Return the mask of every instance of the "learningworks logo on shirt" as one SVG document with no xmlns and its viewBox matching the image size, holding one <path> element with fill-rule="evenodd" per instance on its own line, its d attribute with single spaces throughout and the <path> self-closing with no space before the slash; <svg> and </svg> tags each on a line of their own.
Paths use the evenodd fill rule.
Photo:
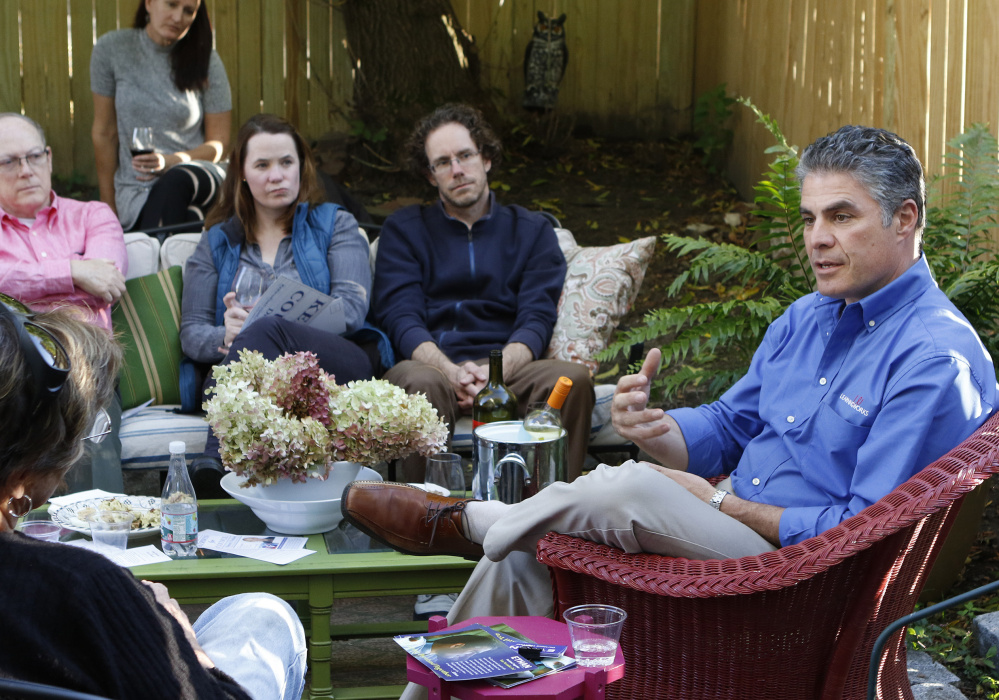
<svg viewBox="0 0 999 700">
<path fill-rule="evenodd" d="M 854 399 L 849 399 L 846 395 L 841 393 L 838 398 L 845 403 L 851 408 L 866 417 L 869 416 L 869 411 L 860 405 L 863 401 L 863 397 L 859 396 Z"/>
</svg>

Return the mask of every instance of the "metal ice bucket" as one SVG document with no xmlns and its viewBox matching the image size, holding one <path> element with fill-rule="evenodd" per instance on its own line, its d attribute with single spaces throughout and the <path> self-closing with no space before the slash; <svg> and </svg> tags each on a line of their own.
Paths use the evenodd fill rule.
<svg viewBox="0 0 999 700">
<path fill-rule="evenodd" d="M 474 493 L 476 498 L 484 500 L 499 500 L 506 503 L 516 503 L 534 494 L 554 481 L 564 481 L 566 477 L 566 432 L 563 428 L 560 435 L 543 440 L 536 439 L 524 430 L 522 421 L 503 421 L 480 425 L 473 430 Z"/>
</svg>

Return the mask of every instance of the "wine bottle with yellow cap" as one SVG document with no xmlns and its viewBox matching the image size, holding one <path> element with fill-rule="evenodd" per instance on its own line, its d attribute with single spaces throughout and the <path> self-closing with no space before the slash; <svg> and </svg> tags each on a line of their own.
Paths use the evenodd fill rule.
<svg viewBox="0 0 999 700">
<path fill-rule="evenodd" d="M 559 378 L 546 403 L 543 407 L 530 411 L 524 418 L 524 429 L 536 440 L 547 440 L 556 438 L 562 433 L 562 427 L 560 411 L 572 386 L 572 381 L 564 376 Z"/>
</svg>

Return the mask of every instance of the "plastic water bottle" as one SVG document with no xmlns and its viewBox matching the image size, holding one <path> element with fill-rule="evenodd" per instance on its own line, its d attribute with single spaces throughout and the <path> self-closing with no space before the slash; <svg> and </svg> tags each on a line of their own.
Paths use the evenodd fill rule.
<svg viewBox="0 0 999 700">
<path fill-rule="evenodd" d="M 192 558 L 197 556 L 198 520 L 197 501 L 194 489 L 188 473 L 185 455 L 187 447 L 183 441 L 172 441 L 169 445 L 170 455 L 169 470 L 161 500 L 161 540 L 163 552 L 172 558 Z"/>
</svg>

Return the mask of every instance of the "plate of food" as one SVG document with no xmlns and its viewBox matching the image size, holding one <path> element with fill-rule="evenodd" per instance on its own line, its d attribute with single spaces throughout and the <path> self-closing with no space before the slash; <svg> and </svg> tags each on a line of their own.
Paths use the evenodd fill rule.
<svg viewBox="0 0 999 700">
<path fill-rule="evenodd" d="M 98 511 L 107 510 L 111 511 L 122 510 L 130 512 L 134 516 L 130 538 L 160 532 L 160 498 L 144 496 L 129 496 L 121 494 L 109 497 L 87 499 L 60 506 L 52 506 L 49 511 L 52 520 L 65 528 L 89 535 L 90 527 L 85 518 Z"/>
</svg>

